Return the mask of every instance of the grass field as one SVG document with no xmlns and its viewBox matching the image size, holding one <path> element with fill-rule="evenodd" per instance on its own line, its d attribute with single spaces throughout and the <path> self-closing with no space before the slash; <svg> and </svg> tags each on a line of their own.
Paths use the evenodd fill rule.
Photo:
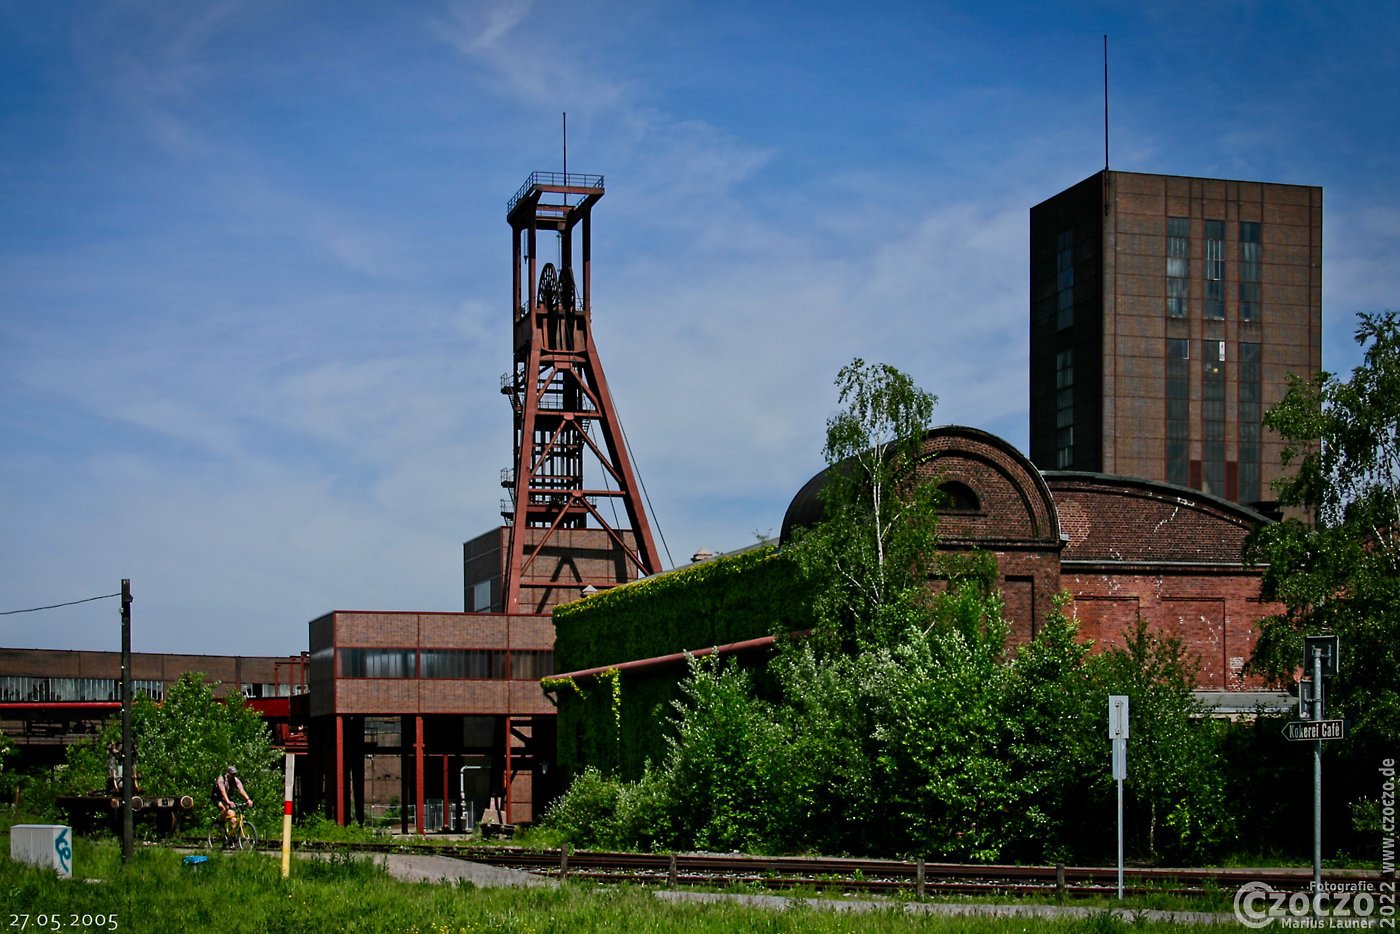
<svg viewBox="0 0 1400 934">
<path fill-rule="evenodd" d="M 448 932 L 604 932 L 795 932 L 811 932 L 998 931 L 1113 932 L 1129 926 L 1108 915 L 1058 920 L 912 917 L 898 909 L 868 914 L 830 913 L 804 908 L 781 911 L 730 904 L 665 904 L 644 890 L 576 886 L 481 890 L 467 886 L 403 883 L 390 878 L 382 867 L 364 859 L 297 860 L 290 880 L 281 879 L 278 859 L 257 853 L 215 854 L 197 869 L 185 866 L 179 853 L 157 847 L 139 847 L 129 865 L 122 865 L 116 843 L 79 840 L 74 855 L 75 879 L 63 882 L 50 873 L 0 858 L 0 927 L 3 931 L 242 932 L 285 931 Z M 1181 925 L 1151 924 L 1151 931 L 1195 930 Z"/>
</svg>

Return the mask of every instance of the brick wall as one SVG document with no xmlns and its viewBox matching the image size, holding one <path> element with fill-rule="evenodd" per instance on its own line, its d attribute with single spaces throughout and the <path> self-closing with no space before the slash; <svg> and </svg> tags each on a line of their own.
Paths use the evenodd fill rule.
<svg viewBox="0 0 1400 934">
<path fill-rule="evenodd" d="M 554 631 L 549 616 L 463 613 L 413 613 L 336 611 L 311 623 L 313 648 L 312 696 L 315 715 L 369 715 L 446 714 L 450 715 L 553 714 L 553 708 L 535 680 L 432 679 L 406 678 L 346 678 L 335 675 L 335 651 L 341 648 L 539 650 L 553 649 Z"/>
<path fill-rule="evenodd" d="M 1195 491 L 1132 478 L 1049 471 L 1044 476 L 1053 493 L 1063 532 L 1068 536 L 1062 560 L 1181 562 L 1238 565 L 1246 538 L 1263 517 L 1236 504 Z"/>
<path fill-rule="evenodd" d="M 1077 618 L 1082 638 L 1093 641 L 1098 649 L 1123 645 L 1125 631 L 1140 613 L 1155 632 L 1180 639 L 1187 651 L 1198 663 L 1197 687 L 1211 690 L 1245 690 L 1264 686 L 1258 677 L 1246 677 L 1243 670 L 1258 637 L 1253 625 L 1258 618 L 1280 611 L 1281 607 L 1259 601 L 1259 575 L 1242 569 L 1163 572 L 1152 568 L 1066 563 L 1061 582 L 1074 598 L 1067 611 Z"/>
<path fill-rule="evenodd" d="M 1053 492 L 1067 542 L 1061 557 L 1061 586 L 1074 597 L 1068 610 L 1078 619 L 1081 635 L 1101 648 L 1122 645 L 1125 631 L 1140 614 L 1155 631 L 1178 638 L 1198 664 L 1197 686 L 1212 690 L 1238 690 L 1262 687 L 1258 678 L 1245 678 L 1243 670 L 1256 642 L 1255 621 L 1281 608 L 1259 603 L 1259 571 L 1242 566 L 1241 555 L 1247 536 L 1265 518 L 1242 506 L 1207 494 L 1144 480 L 1071 472 L 1048 472 L 1043 476 Z"/>
<path fill-rule="evenodd" d="M 981 550 L 992 554 L 996 559 L 1013 641 L 1028 641 L 1052 608 L 1052 600 L 1059 588 L 1061 538 L 1057 513 L 1049 488 L 1028 460 L 1003 440 L 976 429 L 950 425 L 930 432 L 923 445 L 928 458 L 919 470 L 922 480 L 948 485 L 956 484 L 977 501 L 945 508 L 939 518 L 940 547 L 949 551 Z"/>
</svg>

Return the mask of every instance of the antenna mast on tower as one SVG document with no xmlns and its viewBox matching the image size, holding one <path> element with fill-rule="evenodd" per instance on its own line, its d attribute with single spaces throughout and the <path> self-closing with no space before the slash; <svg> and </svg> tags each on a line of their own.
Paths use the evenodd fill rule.
<svg viewBox="0 0 1400 934">
<path fill-rule="evenodd" d="M 1109 169 L 1109 73 L 1108 50 L 1108 34 L 1103 35 L 1103 74 L 1104 96 L 1104 169 L 1106 173 Z"/>
</svg>

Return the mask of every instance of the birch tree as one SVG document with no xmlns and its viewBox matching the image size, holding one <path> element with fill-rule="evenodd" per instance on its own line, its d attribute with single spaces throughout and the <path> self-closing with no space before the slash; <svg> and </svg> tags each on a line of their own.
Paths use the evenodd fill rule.
<svg viewBox="0 0 1400 934">
<path fill-rule="evenodd" d="M 828 419 L 823 453 L 828 466 L 820 495 L 825 519 L 799 536 L 795 555 L 814 586 L 814 609 L 827 634 L 836 636 L 847 649 L 886 644 L 905 627 L 921 620 L 927 608 L 927 574 L 935 555 L 938 492 L 935 484 L 917 482 L 923 437 L 929 428 L 937 397 L 917 387 L 909 376 L 886 364 L 868 364 L 857 357 L 839 371 L 836 381 L 840 409 Z"/>
</svg>

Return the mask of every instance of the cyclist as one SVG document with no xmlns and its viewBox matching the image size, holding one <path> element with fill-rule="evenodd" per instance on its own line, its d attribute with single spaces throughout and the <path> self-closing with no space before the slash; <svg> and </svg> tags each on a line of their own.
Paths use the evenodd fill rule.
<svg viewBox="0 0 1400 934">
<path fill-rule="evenodd" d="M 252 802 L 238 776 L 238 772 L 235 766 L 231 765 L 214 780 L 211 797 L 214 804 L 220 812 L 220 819 L 226 822 L 230 822 L 235 810 L 234 794 L 241 796 L 244 802 L 251 808 Z"/>
</svg>

